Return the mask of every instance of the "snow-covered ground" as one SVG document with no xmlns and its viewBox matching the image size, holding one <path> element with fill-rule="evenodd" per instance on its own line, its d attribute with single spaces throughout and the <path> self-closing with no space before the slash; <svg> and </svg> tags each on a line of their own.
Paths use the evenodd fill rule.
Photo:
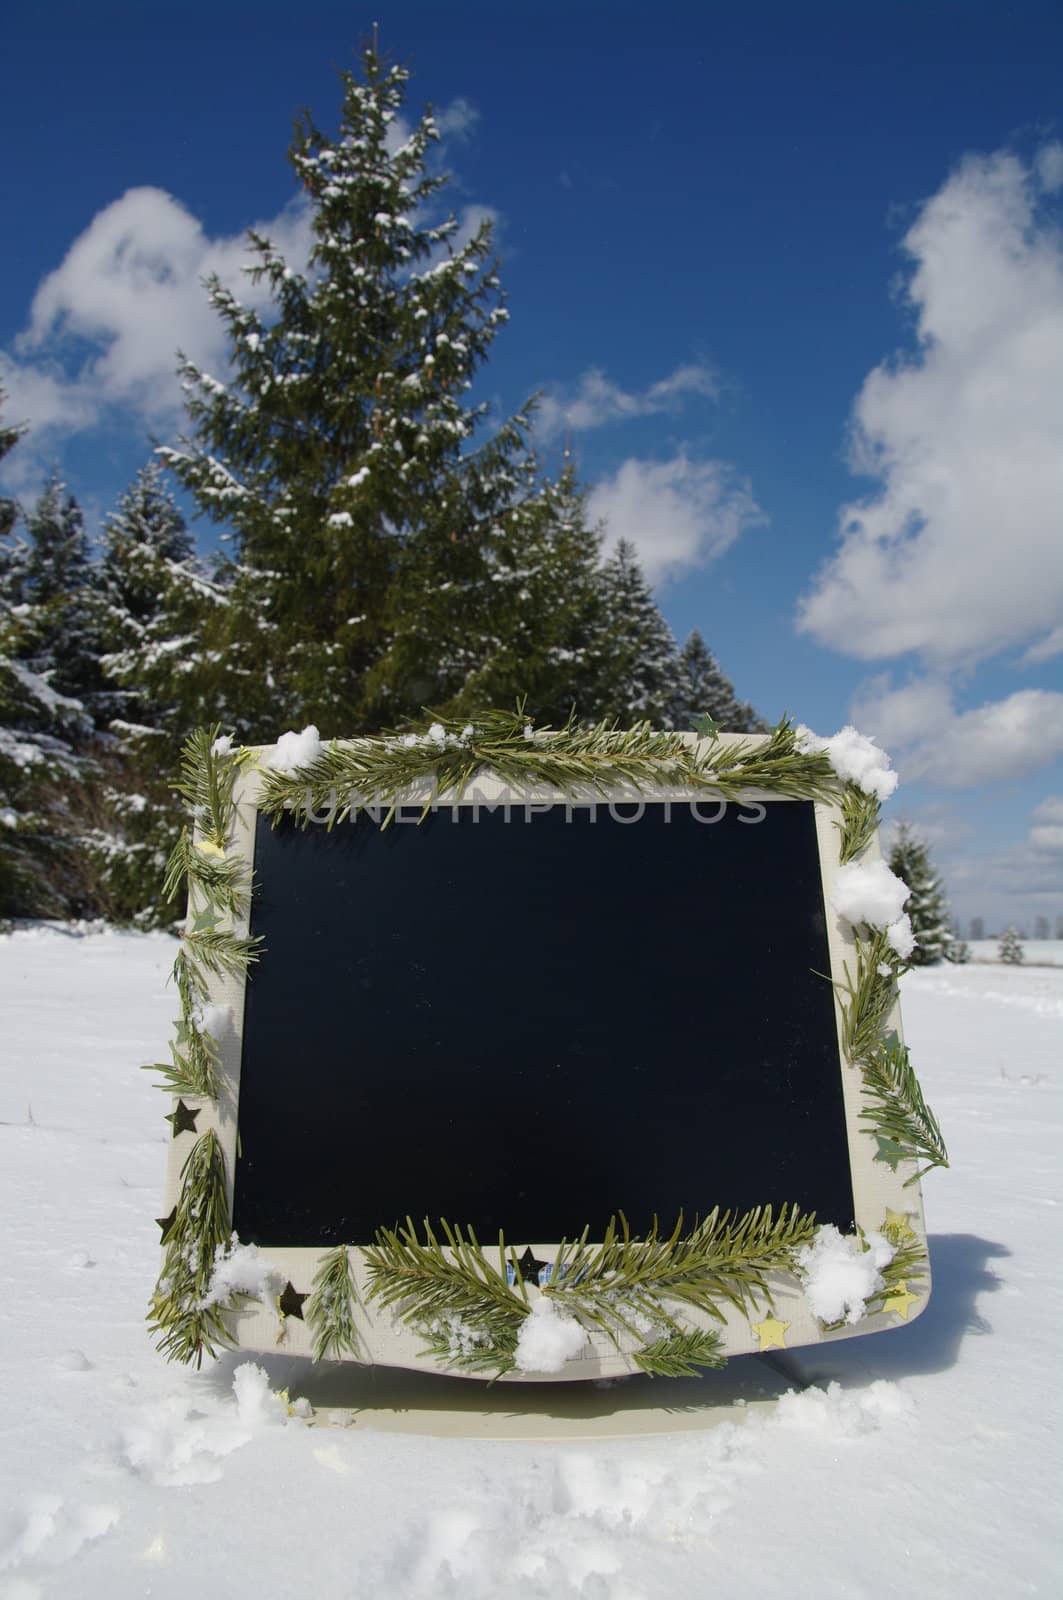
<svg viewBox="0 0 1063 1600">
<path fill-rule="evenodd" d="M 678 1597 L 1005 1597 L 1061 1593 L 1059 1362 L 1063 1025 L 1063 969 L 968 966 L 915 971 L 904 982 L 905 1025 L 925 1088 L 948 1136 L 954 1169 L 926 1180 L 935 1292 L 925 1315 L 909 1327 L 787 1355 L 794 1393 L 706 1431 L 556 1444 L 427 1438 L 354 1427 L 321 1429 L 289 1416 L 247 1359 L 228 1355 L 200 1374 L 168 1366 L 152 1350 L 142 1319 L 157 1263 L 155 1224 L 166 1156 L 161 1097 L 137 1065 L 164 1054 L 174 1001 L 164 985 L 174 946 L 165 936 L 37 930 L 0 938 L 0 1260 L 0 1596 L 187 1600 L 187 1596 L 514 1597 L 650 1600 Z M 778 1384 L 759 1357 L 743 1357 L 713 1383 L 753 1400 Z M 271 1385 L 298 1388 L 302 1369 L 280 1357 L 263 1362 Z M 598 1393 L 603 1411 L 623 1402 L 616 1388 Z"/>
</svg>

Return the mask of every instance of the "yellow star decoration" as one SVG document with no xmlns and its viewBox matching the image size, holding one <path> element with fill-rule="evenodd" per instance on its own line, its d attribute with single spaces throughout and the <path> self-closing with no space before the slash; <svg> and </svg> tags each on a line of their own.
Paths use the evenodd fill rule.
<svg viewBox="0 0 1063 1600">
<path fill-rule="evenodd" d="M 773 1348 L 785 1348 L 785 1332 L 792 1324 L 788 1321 L 781 1321 L 771 1316 L 756 1324 L 751 1324 L 752 1331 L 758 1336 L 760 1352 Z"/>
<path fill-rule="evenodd" d="M 884 1301 L 882 1307 L 883 1312 L 895 1311 L 904 1321 L 908 1320 L 910 1306 L 919 1300 L 919 1296 L 909 1291 L 905 1280 L 901 1280 Z"/>
<path fill-rule="evenodd" d="M 224 845 L 221 845 L 212 840 L 208 839 L 197 842 L 195 847 L 199 852 L 205 856 L 216 858 L 224 858 L 225 854 L 225 850 Z"/>
<path fill-rule="evenodd" d="M 905 1241 L 916 1237 L 909 1220 L 909 1214 L 887 1208 L 883 1230 L 888 1236 L 893 1235 L 900 1241 Z"/>
</svg>

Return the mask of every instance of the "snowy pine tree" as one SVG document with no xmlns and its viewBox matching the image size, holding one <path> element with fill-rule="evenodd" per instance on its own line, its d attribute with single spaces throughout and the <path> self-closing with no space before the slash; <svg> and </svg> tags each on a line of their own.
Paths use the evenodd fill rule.
<svg viewBox="0 0 1063 1600">
<path fill-rule="evenodd" d="M 1009 925 L 1002 936 L 998 948 L 998 960 L 1003 963 L 1010 964 L 1022 964 L 1024 960 L 1024 950 L 1019 934 L 1014 925 Z"/>
<path fill-rule="evenodd" d="M 158 904 L 166 855 L 182 819 L 170 786 L 184 737 L 196 722 L 211 719 L 214 707 L 195 698 L 206 686 L 198 662 L 206 620 L 225 599 L 194 556 L 192 539 L 158 464 L 154 461 L 142 469 L 105 522 L 99 584 L 103 666 L 114 685 L 110 735 L 98 758 L 100 774 L 96 790 L 96 814 L 85 841 L 98 872 L 97 892 L 105 914 L 117 920 L 172 921 L 173 909 Z"/>
<path fill-rule="evenodd" d="M 732 683 L 723 673 L 696 628 L 690 634 L 679 655 L 679 690 L 669 725 L 682 730 L 690 729 L 698 717 L 708 714 L 723 732 L 751 733 L 768 731 L 768 725 L 759 717 L 750 704 L 737 700 Z"/>
<path fill-rule="evenodd" d="M 0 563 L 0 583 L 2 583 L 6 550 L 6 541 L 14 526 L 17 513 L 16 502 L 6 497 L 0 495 L 0 542 Z M 24 430 L 20 427 L 0 422 L 0 462 L 4 459 L 15 445 Z M 0 410 L 2 410 L 5 398 L 2 386 L 0 386 Z"/>
<path fill-rule="evenodd" d="M 949 907 L 941 879 L 933 872 L 927 847 L 909 824 L 902 822 L 898 825 L 888 862 L 891 871 L 909 887 L 911 893 L 905 907 L 910 919 L 917 943 L 910 961 L 912 965 L 934 964 L 946 958 L 953 940 Z"/>
<path fill-rule="evenodd" d="M 74 840 L 77 832 L 75 799 L 87 780 L 89 765 L 87 754 L 93 731 L 93 717 L 73 691 L 83 686 L 94 692 L 102 682 L 94 654 L 91 574 L 80 510 L 54 476 L 26 520 L 29 539 L 13 545 L 9 529 L 0 604 L 0 916 L 55 915 L 86 909 L 84 881 Z"/>
<path fill-rule="evenodd" d="M 96 722 L 104 721 L 112 703 L 99 660 L 101 651 L 99 592 L 80 506 L 55 472 L 25 519 L 29 540 L 21 581 L 24 648 L 28 651 L 28 663 L 60 695 L 79 699 Z"/>
<path fill-rule="evenodd" d="M 438 127 L 428 113 L 401 140 L 397 132 L 408 74 L 366 52 L 362 79 L 346 72 L 340 131 L 333 139 L 304 118 L 290 151 L 292 164 L 309 202 L 313 244 L 306 272 L 287 262 L 266 238 L 251 234 L 252 277 L 270 289 L 270 310 L 260 315 L 215 279 L 209 296 L 230 337 L 232 374 L 221 379 L 185 362 L 182 369 L 194 439 L 162 454 L 204 511 L 234 531 L 227 607 L 209 618 L 203 661 L 208 675 L 224 663 L 229 699 L 215 708 L 245 736 L 273 737 L 280 726 L 316 721 L 326 733 L 350 733 L 400 719 L 425 704 L 458 705 L 470 686 L 506 678 L 524 645 L 528 616 L 486 601 L 524 562 L 536 556 L 546 511 L 528 443 L 527 407 L 484 439 L 487 406 L 467 403 L 470 385 L 505 318 L 488 222 L 463 241 L 454 216 L 429 226 L 447 180 L 428 171 Z"/>
<path fill-rule="evenodd" d="M 679 692 L 679 670 L 675 641 L 644 576 L 633 545 L 622 539 L 604 562 L 602 573 L 602 606 L 600 631 L 593 650 L 597 668 L 593 692 L 597 715 L 618 719 L 622 724 L 645 720 L 658 728 L 670 727 Z"/>
</svg>

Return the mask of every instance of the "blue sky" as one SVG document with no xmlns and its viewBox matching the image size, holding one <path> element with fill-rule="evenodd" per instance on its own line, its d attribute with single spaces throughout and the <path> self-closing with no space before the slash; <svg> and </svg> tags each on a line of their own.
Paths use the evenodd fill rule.
<svg viewBox="0 0 1063 1600">
<path fill-rule="evenodd" d="M 612 531 L 634 534 L 676 634 L 699 627 L 743 696 L 829 733 L 853 716 L 893 751 L 905 783 L 891 808 L 925 827 L 960 915 L 1002 920 L 1063 915 L 1063 382 L 1063 104 L 1063 11 L 1057 5 L 945 4 L 543 4 L 527 9 L 475 4 L 197 4 L 23 6 L 5 28 L 11 45 L 3 106 L 6 248 L 0 255 L 0 373 L 33 433 L 8 462 L 8 482 L 27 495 L 56 460 L 96 519 L 147 454 L 149 437 L 177 431 L 172 344 L 217 357 L 197 278 L 207 266 L 238 270 L 241 230 L 262 221 L 298 248 L 299 220 L 285 154 L 293 114 L 303 105 L 329 125 L 339 104 L 335 78 L 376 20 L 382 45 L 412 65 L 411 107 L 429 99 L 443 116 L 456 208 L 494 213 L 511 318 L 484 377 L 487 391 L 505 410 L 543 389 L 542 450 L 556 464 L 568 415 L 579 467 Z"/>
</svg>

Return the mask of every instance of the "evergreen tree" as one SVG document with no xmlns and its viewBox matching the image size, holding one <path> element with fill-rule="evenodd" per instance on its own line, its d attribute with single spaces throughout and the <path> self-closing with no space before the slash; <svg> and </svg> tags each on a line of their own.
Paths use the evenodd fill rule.
<svg viewBox="0 0 1063 1600">
<path fill-rule="evenodd" d="M 226 383 L 185 361 L 181 367 L 194 439 L 162 455 L 205 512 L 234 531 L 227 606 L 207 618 L 206 669 L 224 661 L 227 719 L 246 737 L 273 737 L 279 726 L 315 720 L 326 733 L 350 733 L 399 720 L 425 703 L 457 707 L 472 690 L 508 680 L 526 644 L 529 614 L 502 600 L 503 584 L 547 552 L 556 571 L 566 553 L 549 541 L 550 512 L 528 444 L 528 407 L 484 438 L 487 406 L 467 404 L 467 392 L 506 317 L 487 222 L 462 243 L 454 216 L 429 226 L 447 180 L 427 170 L 438 129 L 428 112 L 400 144 L 393 136 L 408 74 L 367 51 L 362 80 L 345 72 L 340 133 L 332 139 L 304 117 L 289 156 L 309 201 L 313 243 L 307 272 L 295 271 L 266 238 L 251 234 L 252 278 L 269 286 L 271 305 L 260 315 L 214 278 L 208 292 L 231 341 L 231 379 Z"/>
<path fill-rule="evenodd" d="M 1013 964 L 1022 964 L 1024 960 L 1024 951 L 1019 934 L 1014 925 L 1009 925 L 1000 939 L 998 950 L 998 958 L 1002 963 Z"/>
<path fill-rule="evenodd" d="M 91 579 L 79 510 L 54 477 L 26 521 L 30 539 L 6 550 L 0 608 L 0 916 L 57 915 L 88 909 L 83 876 L 73 842 L 76 831 L 74 798 L 86 780 L 93 723 L 90 713 L 70 689 L 99 680 L 91 652 L 91 604 L 85 599 Z"/>
<path fill-rule="evenodd" d="M 750 704 L 738 700 L 731 682 L 723 673 L 696 628 L 690 634 L 679 655 L 679 690 L 670 725 L 678 729 L 689 729 L 700 716 L 709 715 L 723 732 L 751 733 L 768 731 L 768 726 L 756 713 Z"/>
<path fill-rule="evenodd" d="M 932 965 L 946 958 L 953 941 L 948 903 L 941 880 L 933 871 L 927 846 L 907 823 L 901 822 L 898 827 L 888 863 L 891 871 L 905 882 L 911 892 L 905 907 L 910 919 L 917 943 L 910 960 L 912 965 Z"/>
<path fill-rule="evenodd" d="M 14 526 L 17 513 L 16 502 L 0 495 L 0 541 L 6 541 Z M 4 459 L 14 446 L 24 430 L 20 427 L 5 424 L 0 420 L 0 462 Z M 0 544 L 0 584 L 5 570 L 4 564 L 6 553 L 5 544 Z M 0 409 L 2 409 L 5 397 L 3 389 L 0 385 Z"/>
<path fill-rule="evenodd" d="M 679 692 L 679 668 L 674 638 L 655 601 L 641 569 L 633 545 L 622 539 L 605 561 L 602 570 L 602 601 L 600 630 L 594 646 L 596 669 L 593 697 L 597 715 L 617 719 L 622 723 L 646 720 L 659 729 L 670 727 Z"/>
<path fill-rule="evenodd" d="M 21 576 L 22 609 L 24 624 L 22 649 L 28 664 L 54 691 L 65 697 L 79 699 L 97 721 L 104 719 L 109 708 L 108 692 L 99 662 L 101 652 L 99 595 L 80 506 L 55 472 L 25 519 L 29 540 Z"/>
<path fill-rule="evenodd" d="M 455 711 L 471 713 L 485 705 L 506 705 L 525 697 L 529 715 L 541 723 L 561 724 L 573 712 L 584 719 L 595 714 L 595 646 L 603 624 L 599 534 L 585 523 L 584 497 L 568 467 L 557 484 L 542 482 L 537 499 L 500 516 L 489 547 L 474 554 L 460 581 L 453 581 L 453 556 L 449 557 L 449 577 L 425 584 L 423 569 L 415 587 L 395 586 L 401 609 L 395 616 L 394 645 L 382 659 L 380 671 L 389 673 L 400 655 L 406 659 L 398 675 L 411 686 L 410 693 L 436 682 Z M 440 703 L 423 693 L 420 703 Z M 418 564 L 411 563 L 411 580 Z"/>
<path fill-rule="evenodd" d="M 142 469 L 105 522 L 99 587 L 104 669 L 115 686 L 108 738 L 98 756 L 99 776 L 94 792 L 95 812 L 84 841 L 96 873 L 96 891 L 102 911 L 114 920 L 172 921 L 173 910 L 159 900 L 166 855 L 182 820 L 169 783 L 185 736 L 195 721 L 214 715 L 214 709 L 196 702 L 194 692 L 203 672 L 187 670 L 199 658 L 205 618 L 225 600 L 194 557 L 192 539 L 157 462 Z"/>
</svg>

